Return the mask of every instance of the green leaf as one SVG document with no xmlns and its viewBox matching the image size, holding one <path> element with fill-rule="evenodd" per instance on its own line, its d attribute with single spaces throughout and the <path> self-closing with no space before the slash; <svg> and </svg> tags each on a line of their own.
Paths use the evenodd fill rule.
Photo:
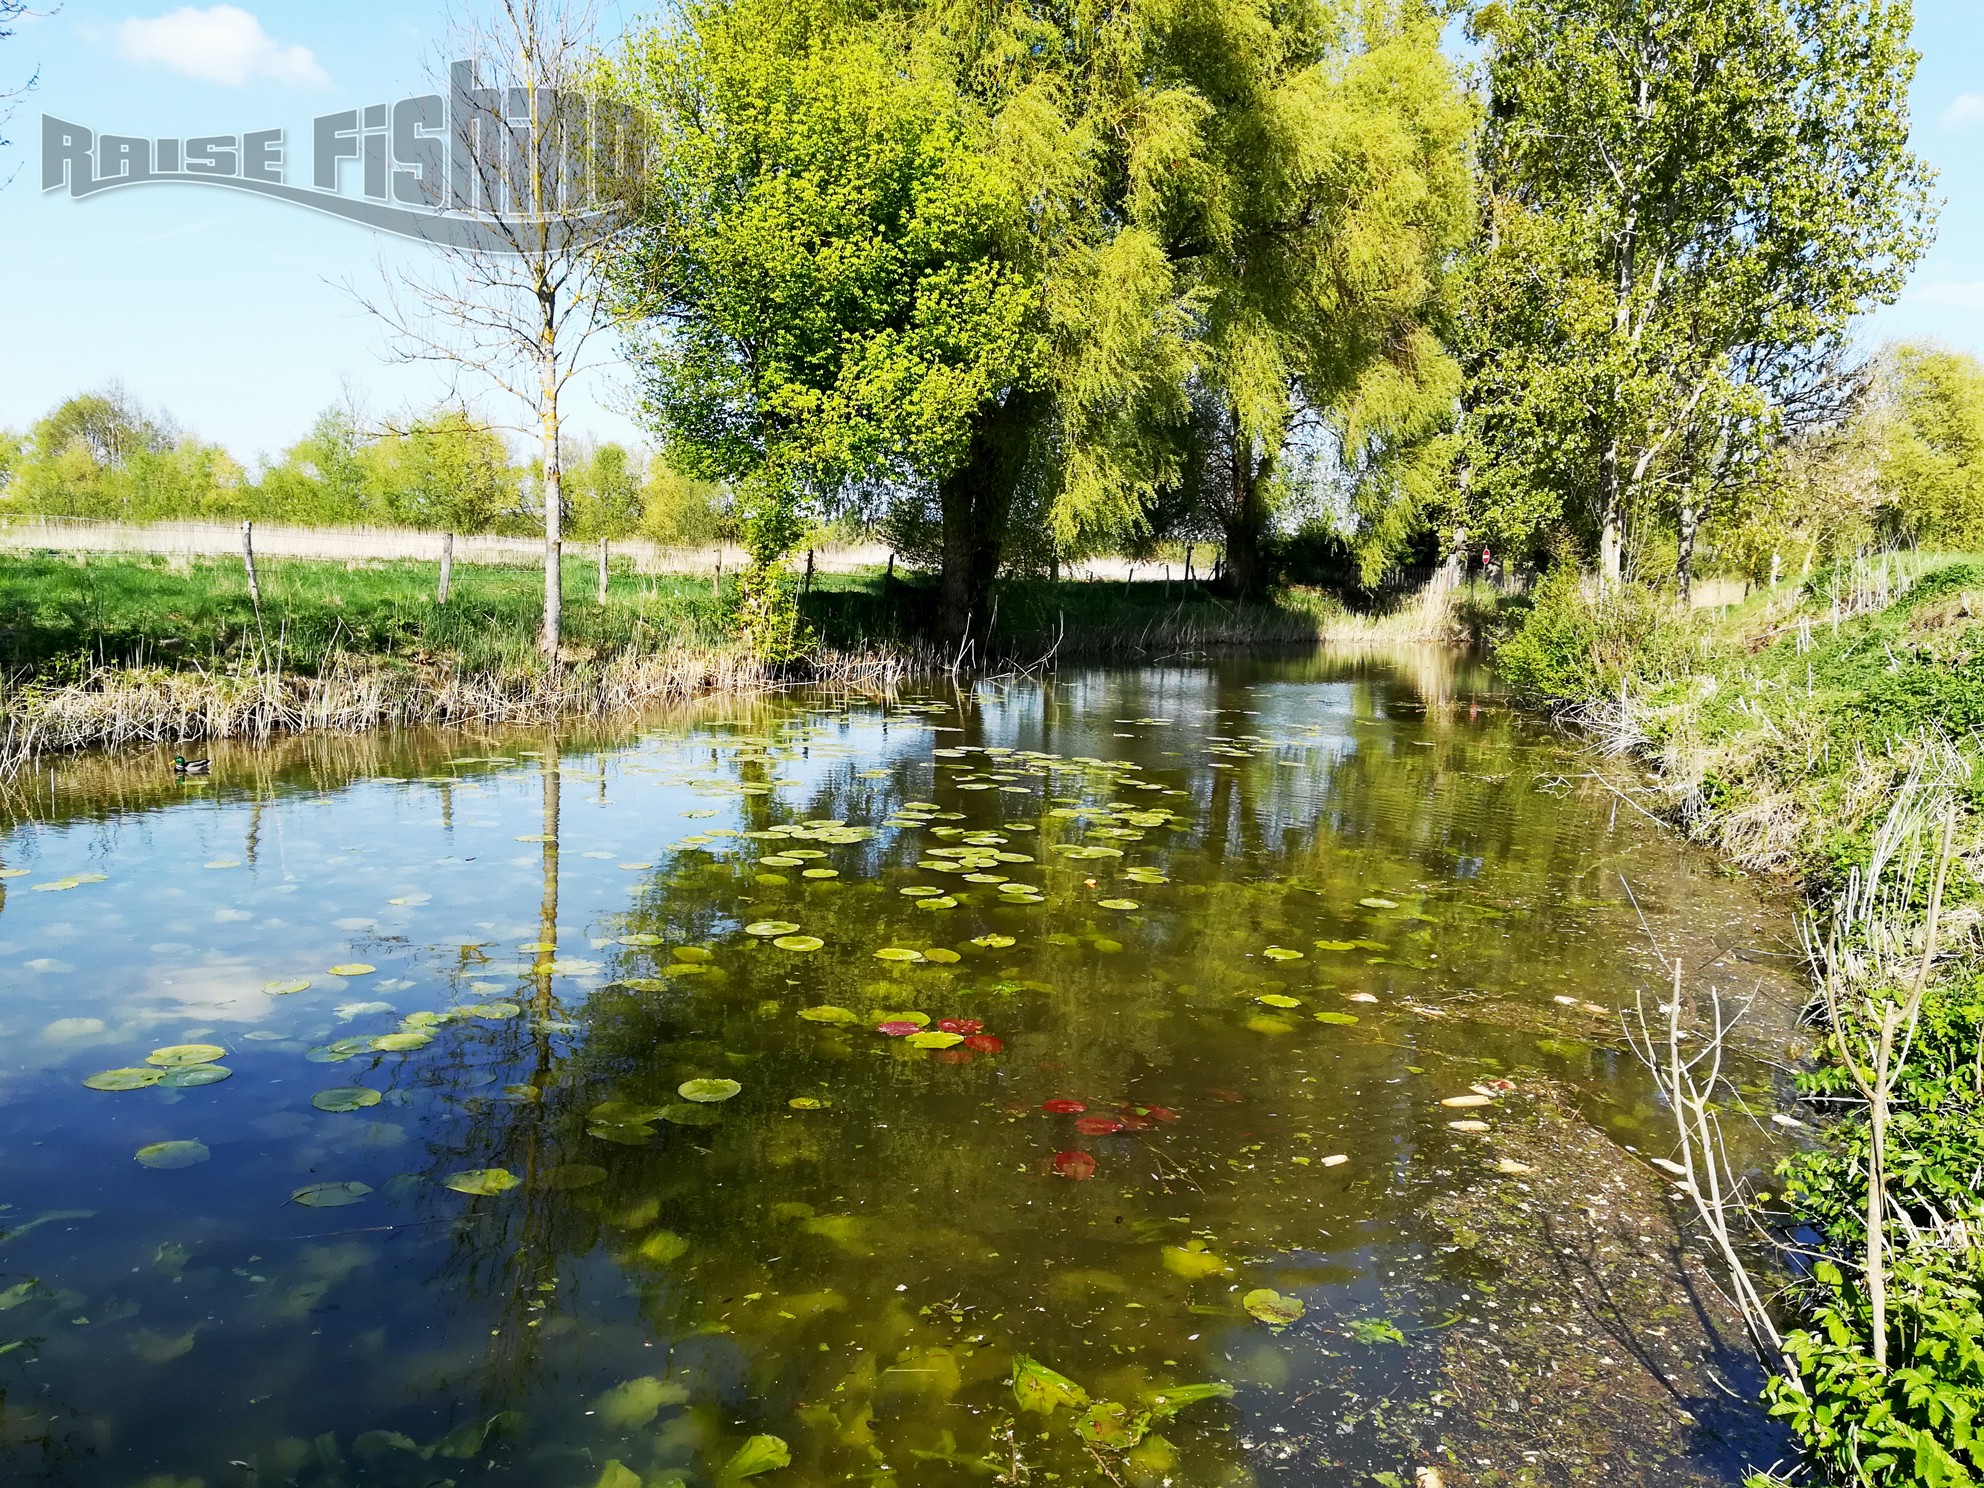
<svg viewBox="0 0 1984 1488">
<path fill-rule="evenodd" d="M 444 1187 L 466 1194 L 485 1196 L 497 1195 L 517 1186 L 520 1180 L 505 1168 L 489 1168 L 454 1172 L 443 1180 Z"/>
<path fill-rule="evenodd" d="M 725 1481 L 745 1478 L 788 1466 L 791 1460 L 788 1446 L 783 1439 L 770 1435 L 753 1435 L 720 1471 L 719 1479 Z"/>
<path fill-rule="evenodd" d="M 1350 1336 L 1357 1341 L 1368 1344 L 1387 1342 L 1402 1344 L 1406 1341 L 1403 1333 L 1388 1319 L 1355 1319 L 1349 1325 Z"/>
<path fill-rule="evenodd" d="M 1074 1430 L 1082 1440 L 1092 1445 L 1122 1451 L 1138 1445 L 1149 1428 L 1150 1418 L 1143 1414 L 1134 1414 L 1124 1405 L 1111 1401 L 1098 1401 L 1074 1421 Z"/>
<path fill-rule="evenodd" d="M 1168 1419 L 1189 1406 L 1208 1399 L 1229 1399 L 1235 1397 L 1236 1391 L 1233 1385 L 1221 1382 L 1168 1387 L 1152 1398 L 1149 1413 L 1153 1421 Z"/>
<path fill-rule="evenodd" d="M 678 1086 L 678 1093 L 687 1101 L 713 1103 L 729 1100 L 741 1091 L 742 1085 L 734 1080 L 718 1078 L 702 1078 L 687 1081 Z"/>
<path fill-rule="evenodd" d="M 1250 1315 L 1275 1327 L 1285 1327 L 1300 1319 L 1306 1311 L 1306 1304 L 1299 1299 L 1281 1294 L 1269 1288 L 1259 1288 L 1244 1294 L 1241 1304 Z"/>
<path fill-rule="evenodd" d="M 1013 1366 L 1013 1389 L 1018 1408 L 1050 1415 L 1059 1406 L 1083 1407 L 1089 1403 L 1089 1395 L 1080 1385 L 1025 1355 L 1015 1355 Z"/>
</svg>

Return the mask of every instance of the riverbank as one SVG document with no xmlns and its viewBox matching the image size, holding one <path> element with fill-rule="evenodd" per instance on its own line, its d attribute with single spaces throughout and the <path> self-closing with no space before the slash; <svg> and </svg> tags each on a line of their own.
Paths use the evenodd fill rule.
<svg viewBox="0 0 1984 1488">
<path fill-rule="evenodd" d="M 148 742 L 267 737 L 280 731 L 536 721 L 664 704 L 709 692 L 753 693 L 795 681 L 887 692 L 910 676 L 946 671 L 955 659 L 930 641 L 934 595 L 928 580 L 880 574 L 818 574 L 802 596 L 801 616 L 817 643 L 798 665 L 773 669 L 728 640 L 730 582 L 612 570 L 602 600 L 594 564 L 567 560 L 565 646 L 555 666 L 536 652 L 542 576 L 531 569 L 457 568 L 445 603 L 440 602 L 437 563 L 276 561 L 259 565 L 259 600 L 238 560 L 0 554 L 0 716 L 5 718 L 5 763 L 15 766 L 38 752 Z M 1195 584 L 1014 581 L 1001 588 L 991 668 L 1036 668 L 1078 658 L 1162 659 L 1226 648 L 1312 645 L 1326 641 L 1464 641 L 1477 626 L 1482 601 L 1467 590 L 1411 597 L 1377 613 L 1356 613 L 1324 590 L 1282 589 L 1260 604 L 1234 604 Z"/>
<path fill-rule="evenodd" d="M 1984 1445 L 1970 1425 L 1984 1406 L 1984 1314 L 1975 1280 L 1984 1205 L 1973 1178 L 1984 1164 L 1984 1081 L 1975 1072 L 1984 1029 L 1984 963 L 1978 956 L 1980 726 L 1984 726 L 1984 560 L 1971 555 L 1907 555 L 1847 564 L 1764 593 L 1724 615 L 1681 615 L 1634 591 L 1598 594 L 1563 576 L 1541 585 L 1529 621 L 1497 648 L 1505 675 L 1520 692 L 1578 722 L 1607 750 L 1643 759 L 1652 778 L 1626 800 L 1716 848 L 1740 868 L 1796 879 L 1812 914 L 1811 962 L 1833 1011 L 1813 1014 L 1826 1042 L 1799 1079 L 1818 1144 L 1780 1168 L 1781 1197 L 1746 1194 L 1733 1217 L 1785 1245 L 1796 1279 L 1776 1315 L 1789 1368 L 1769 1386 L 1772 1409 L 1795 1429 L 1819 1473 L 1841 1484 L 1984 1482 Z M 1874 1208 L 1887 1222 L 1869 1228 L 1869 1167 L 1879 1174 Z M 1944 830 L 1950 842 L 1946 876 L 1936 869 Z M 1938 915 L 1931 886 L 1946 877 Z"/>
</svg>

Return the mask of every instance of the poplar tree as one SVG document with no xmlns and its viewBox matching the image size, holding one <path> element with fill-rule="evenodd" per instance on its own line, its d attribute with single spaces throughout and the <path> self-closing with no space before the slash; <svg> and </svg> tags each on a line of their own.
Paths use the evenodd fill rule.
<svg viewBox="0 0 1984 1488">
<path fill-rule="evenodd" d="M 1467 365 L 1457 521 L 1471 513 L 1534 529 L 1554 512 L 1586 523 L 1604 579 L 1618 582 L 1630 524 L 1651 517 L 1655 492 L 1673 495 L 1684 589 L 1703 497 L 1756 476 L 1787 426 L 1832 415 L 1852 384 L 1841 372 L 1852 318 L 1894 298 L 1930 239 L 1929 170 L 1907 150 L 1910 0 L 1495 0 L 1476 9 L 1471 26 L 1487 47 L 1483 243 L 1458 340 Z"/>
</svg>

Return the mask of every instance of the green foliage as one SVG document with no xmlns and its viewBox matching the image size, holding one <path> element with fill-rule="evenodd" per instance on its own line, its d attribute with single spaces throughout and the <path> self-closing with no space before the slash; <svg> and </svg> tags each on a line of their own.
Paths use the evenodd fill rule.
<svg viewBox="0 0 1984 1488">
<path fill-rule="evenodd" d="M 1641 680 L 1660 669 L 1660 653 L 1665 649 L 1656 601 L 1638 585 L 1598 586 L 1583 580 L 1572 563 L 1559 563 L 1536 587 L 1530 609 L 1515 633 L 1498 647 L 1497 657 L 1503 676 L 1517 696 L 1534 701 L 1571 701 L 1616 696 L 1628 680 Z"/>
<path fill-rule="evenodd" d="M 1671 510 L 1739 509 L 1776 479 L 1770 460 L 1785 422 L 1828 414 L 1847 382 L 1835 376 L 1853 315 L 1893 298 L 1928 242 L 1928 170 L 1907 151 L 1910 11 L 1906 0 L 1702 0 L 1679 8 L 1638 0 L 1493 0 L 1475 10 L 1474 32 L 1487 46 L 1488 121 L 1482 156 L 1489 204 L 1454 335 L 1469 376 L 1456 465 L 1467 477 L 1454 514 L 1513 548 L 1562 519 L 1593 543 L 1614 578 L 1626 525 Z"/>
<path fill-rule="evenodd" d="M 1880 373 L 1883 445 L 1879 455 L 1878 480 L 1884 523 L 1892 532 L 1929 547 L 1984 549 L 1984 365 L 1967 353 L 1923 343 L 1903 343 L 1885 350 Z"/>
</svg>

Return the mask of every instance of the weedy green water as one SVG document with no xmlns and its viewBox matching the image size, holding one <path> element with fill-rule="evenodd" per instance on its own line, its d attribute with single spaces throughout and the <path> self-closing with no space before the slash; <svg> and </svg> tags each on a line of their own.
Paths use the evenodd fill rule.
<svg viewBox="0 0 1984 1488">
<path fill-rule="evenodd" d="M 0 1032 L 15 1055 L 0 1113 L 0 1459 L 8 1481 L 114 1488 L 281 1483 L 656 1488 L 673 1483 L 1266 1483 L 1567 1481 L 1730 1482 L 1769 1433 L 1707 1378 L 1743 1366 L 1691 1270 L 1653 1159 L 1671 1140 L 1616 1019 L 1655 970 L 1650 945 L 1729 945 L 1728 986 L 1748 996 L 1790 937 L 1781 906 L 1577 778 L 1590 768 L 1566 741 L 1503 705 L 1490 676 L 1456 652 L 1428 650 L 1082 672 L 883 700 L 812 693 L 711 701 L 666 715 L 554 732 L 404 732 L 215 748 L 209 778 L 174 778 L 168 754 L 75 759 L 0 841 Z M 1789 1018 L 1766 994 L 1742 1075 L 1767 1107 Z"/>
</svg>

